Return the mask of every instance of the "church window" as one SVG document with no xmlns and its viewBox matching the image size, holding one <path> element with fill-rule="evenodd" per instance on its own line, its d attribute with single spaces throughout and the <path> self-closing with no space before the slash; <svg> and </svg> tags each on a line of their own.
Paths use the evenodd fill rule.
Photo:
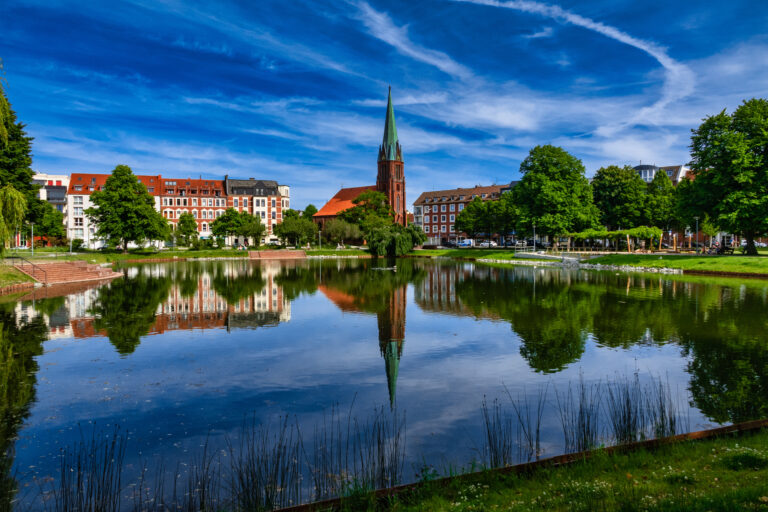
<svg viewBox="0 0 768 512">
<path fill-rule="evenodd" d="M 396 198 L 396 212 L 400 213 L 400 198 L 398 195 Z"/>
</svg>

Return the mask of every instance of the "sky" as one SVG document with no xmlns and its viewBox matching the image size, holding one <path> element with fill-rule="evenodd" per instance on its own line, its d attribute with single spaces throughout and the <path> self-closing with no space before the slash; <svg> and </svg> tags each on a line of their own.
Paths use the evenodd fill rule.
<svg viewBox="0 0 768 512">
<path fill-rule="evenodd" d="M 533 146 L 554 143 L 582 160 L 588 177 L 604 165 L 677 165 L 689 162 L 690 132 L 705 116 L 736 108 L 744 99 L 766 96 L 768 89 L 768 5 L 767 1 L 570 0 L 555 4 L 524 0 L 423 0 L 419 1 L 325 0 L 192 2 L 139 0 L 96 2 L 1 0 L 2 24 L 0 47 L 6 92 L 19 119 L 33 138 L 33 169 L 46 173 L 109 172 L 118 164 L 129 164 L 136 174 L 160 174 L 170 177 L 229 177 L 271 179 L 290 186 L 292 207 L 320 206 L 341 187 L 375 184 L 377 150 L 383 134 L 387 89 L 391 85 L 398 132 L 403 149 L 408 204 L 424 191 L 519 180 L 519 165 Z"/>
</svg>

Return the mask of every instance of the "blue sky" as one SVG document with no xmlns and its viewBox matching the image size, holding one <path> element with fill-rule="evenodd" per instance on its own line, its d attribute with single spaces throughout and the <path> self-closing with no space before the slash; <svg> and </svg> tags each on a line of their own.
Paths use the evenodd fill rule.
<svg viewBox="0 0 768 512">
<path fill-rule="evenodd" d="M 0 48 L 9 100 L 34 139 L 34 170 L 53 173 L 107 172 L 124 162 L 137 172 L 178 177 L 229 176 L 274 179 L 291 186 L 292 206 L 302 208 L 310 201 L 320 207 L 339 187 L 375 183 L 377 148 L 383 132 L 387 86 L 391 84 L 400 141 L 404 149 L 408 201 L 412 201 L 424 190 L 507 182 L 518 177 L 519 162 L 537 144 L 557 144 L 582 159 L 590 176 L 601 165 L 651 163 L 670 165 L 687 162 L 690 131 L 704 116 L 735 107 L 745 98 L 765 96 L 768 89 L 768 1 L 609 1 L 549 3 L 493 0 L 404 2 L 375 0 L 186 2 L 144 0 L 100 2 L 17 1 L 4 4 Z"/>
</svg>

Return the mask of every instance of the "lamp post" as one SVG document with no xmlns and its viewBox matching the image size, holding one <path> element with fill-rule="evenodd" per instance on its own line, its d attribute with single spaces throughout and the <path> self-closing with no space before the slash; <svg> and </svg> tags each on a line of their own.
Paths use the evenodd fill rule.
<svg viewBox="0 0 768 512">
<path fill-rule="evenodd" d="M 318 249 L 320 249 L 322 248 L 321 243 L 321 235 L 322 231 L 320 229 L 318 232 Z"/>
<path fill-rule="evenodd" d="M 34 223 L 31 223 L 31 238 L 30 243 L 31 251 L 31 255 L 34 256 Z"/>
<path fill-rule="evenodd" d="M 695 216 L 694 218 L 696 222 L 696 243 L 697 243 L 696 248 L 696 252 L 698 255 L 699 251 L 699 231 L 698 226 L 699 216 Z"/>
<path fill-rule="evenodd" d="M 534 220 L 533 225 L 533 247 L 534 253 L 536 250 L 536 224 Z"/>
</svg>

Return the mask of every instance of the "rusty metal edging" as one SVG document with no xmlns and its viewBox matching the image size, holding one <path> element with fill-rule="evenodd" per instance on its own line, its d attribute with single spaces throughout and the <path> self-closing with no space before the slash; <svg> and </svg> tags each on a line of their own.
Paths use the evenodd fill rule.
<svg viewBox="0 0 768 512">
<path fill-rule="evenodd" d="M 590 458 L 596 453 L 614 454 L 631 452 L 641 449 L 653 449 L 683 441 L 709 439 L 731 434 L 738 434 L 768 428 L 768 417 L 767 419 L 755 420 L 712 429 L 688 433 L 662 438 L 608 447 L 601 449 L 560 455 L 527 463 L 501 468 L 478 472 L 468 473 L 454 477 L 446 477 L 430 481 L 429 485 L 444 485 L 452 480 L 470 478 L 481 473 L 487 473 L 506 474 L 511 473 L 518 474 L 529 473 L 544 467 L 555 467 L 567 465 Z M 280 509 L 275 512 L 309 512 L 338 510 L 345 498 L 335 498 L 328 500 L 311 503 Z M 407 491 L 415 490 L 423 486 L 426 482 L 418 482 L 377 490 L 371 493 L 377 500 L 383 498 L 400 494 Z"/>
</svg>

